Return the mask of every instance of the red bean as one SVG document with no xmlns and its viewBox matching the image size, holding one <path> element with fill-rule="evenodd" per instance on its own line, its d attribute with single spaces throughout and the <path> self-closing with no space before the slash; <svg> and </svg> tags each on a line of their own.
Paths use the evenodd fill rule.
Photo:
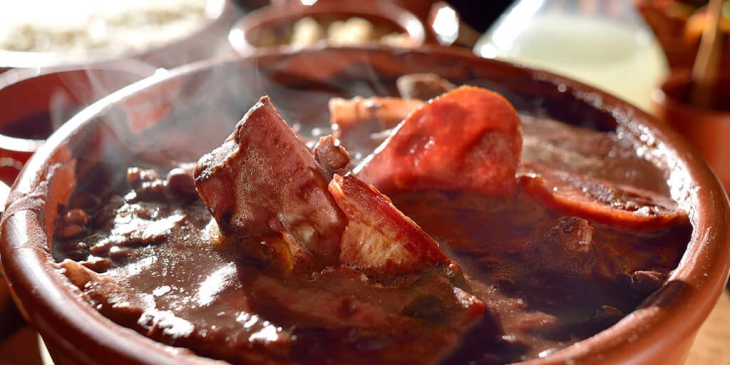
<svg viewBox="0 0 730 365">
<path fill-rule="evenodd" d="M 666 279 L 666 275 L 660 272 L 651 270 L 652 271 L 645 271 L 641 270 L 639 271 L 635 271 L 631 276 L 631 284 L 635 290 L 641 293 L 650 293 L 656 291 L 663 283 Z"/>
<path fill-rule="evenodd" d="M 111 264 L 110 260 L 105 258 L 94 257 L 90 257 L 89 259 L 81 263 L 85 267 L 98 273 L 105 272 L 110 268 Z"/>
<path fill-rule="evenodd" d="M 71 209 L 63 215 L 62 220 L 64 223 L 81 225 L 82 227 L 88 223 L 88 215 L 84 210 L 80 209 Z"/>
<path fill-rule="evenodd" d="M 59 222 L 55 229 L 56 236 L 60 239 L 70 239 L 79 237 L 83 235 L 85 230 L 84 227 L 78 224 L 70 223 Z"/>
<path fill-rule="evenodd" d="M 135 192 L 137 193 L 137 198 L 141 200 L 160 200 L 164 198 L 167 187 L 167 182 L 160 180 L 150 181 L 142 182 L 139 187 L 135 188 Z"/>
<path fill-rule="evenodd" d="M 180 168 L 175 168 L 170 171 L 167 176 L 167 184 L 172 191 L 183 194 L 188 195 L 193 195 L 197 194 L 196 191 L 193 176 Z"/>
<path fill-rule="evenodd" d="M 135 186 L 141 182 L 147 182 L 157 180 L 160 178 L 157 172 L 151 169 L 143 169 L 136 167 L 132 167 L 127 169 L 127 181 L 131 184 L 129 185 Z"/>
<path fill-rule="evenodd" d="M 58 251 L 65 257 L 71 259 L 75 261 L 80 261 L 84 260 L 88 257 L 89 253 L 89 246 L 84 242 L 68 241 L 58 243 L 59 247 Z"/>
</svg>

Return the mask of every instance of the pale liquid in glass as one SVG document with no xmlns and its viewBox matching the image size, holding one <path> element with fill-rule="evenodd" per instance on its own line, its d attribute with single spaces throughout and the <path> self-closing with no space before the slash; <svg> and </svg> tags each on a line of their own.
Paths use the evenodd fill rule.
<svg viewBox="0 0 730 365">
<path fill-rule="evenodd" d="M 626 25 L 608 20 L 581 18 L 575 16 L 553 15 L 546 15 L 530 19 L 518 29 L 502 26 L 495 30 L 486 34 L 475 47 L 475 51 L 483 57 L 503 59 L 536 67 L 567 76 L 599 88 L 626 100 L 647 111 L 652 109 L 650 94 L 668 73 L 668 67 L 662 50 L 648 28 Z"/>
</svg>

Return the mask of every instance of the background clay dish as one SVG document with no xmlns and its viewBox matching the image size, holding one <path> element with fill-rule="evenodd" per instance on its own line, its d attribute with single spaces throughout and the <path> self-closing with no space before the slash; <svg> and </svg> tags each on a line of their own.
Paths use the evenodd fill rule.
<svg viewBox="0 0 730 365">
<path fill-rule="evenodd" d="M 352 17 L 361 17 L 375 24 L 381 24 L 391 27 L 399 32 L 406 33 L 411 37 L 414 49 L 426 43 L 427 37 L 423 23 L 414 15 L 405 9 L 384 1 L 378 0 L 365 2 L 349 2 L 321 1 L 308 6 L 296 1 L 285 3 L 279 2 L 252 12 L 240 19 L 233 27 L 229 35 L 229 41 L 234 50 L 244 56 L 252 54 L 259 48 L 256 44 L 256 39 L 264 29 L 276 29 L 287 26 L 292 27 L 298 20 L 309 17 L 319 20 L 323 18 L 346 19 Z M 276 46 L 282 51 L 292 46 Z"/>
<path fill-rule="evenodd" d="M 20 168 L 56 128 L 84 107 L 116 90 L 150 76 L 156 72 L 155 68 L 144 63 L 127 60 L 83 69 L 14 69 L 0 75 L 0 97 L 4 111 L 0 116 L 0 179 L 8 184 L 12 184 Z"/>
<path fill-rule="evenodd" d="M 71 57 L 66 55 L 48 52 L 15 52 L 0 50 L 0 73 L 14 68 L 78 67 L 84 65 L 95 65 L 112 62 L 122 59 L 132 58 L 159 67 L 171 68 L 213 56 L 229 49 L 225 41 L 225 37 L 234 18 L 234 7 L 229 0 L 207 0 L 205 20 L 198 30 L 180 39 L 172 41 L 164 45 L 129 54 L 113 55 L 106 54 L 102 51 L 80 56 Z"/>
<path fill-rule="evenodd" d="M 644 153 L 664 170 L 674 198 L 688 211 L 695 231 L 680 264 L 667 283 L 637 310 L 609 329 L 574 346 L 526 363 L 532 364 L 682 364 L 697 332 L 725 285 L 730 260 L 729 213 L 724 190 L 696 151 L 667 126 L 620 100 L 589 87 L 558 76 L 442 48 L 408 51 L 379 48 L 308 49 L 295 53 L 262 52 L 255 58 L 208 61 L 144 80 L 107 97 L 78 114 L 56 132 L 30 161 L 14 186 L 2 224 L 2 260 L 16 300 L 43 337 L 56 364 L 94 364 L 103 359 L 107 363 L 132 364 L 210 364 L 215 362 L 195 356 L 186 350 L 162 345 L 107 320 L 80 298 L 49 253 L 49 243 L 58 207 L 89 174 L 97 173 L 100 162 L 117 167 L 120 150 L 136 150 L 164 160 L 195 160 L 225 138 L 243 113 L 264 93 L 271 96 L 285 120 L 301 123 L 303 131 L 309 132 L 328 123 L 326 103 L 332 93 L 347 97 L 393 94 L 395 77 L 412 72 L 434 72 L 457 83 L 466 82 L 495 90 L 506 96 L 518 110 L 594 128 L 620 130 L 645 144 Z M 128 111 L 147 109 L 147 113 L 132 113 Z"/>
<path fill-rule="evenodd" d="M 718 80 L 714 94 L 714 109 L 703 109 L 692 106 L 687 103 L 691 76 L 689 70 L 677 69 L 667 79 L 652 95 L 655 106 L 655 113 L 659 119 L 669 124 L 697 148 L 713 169 L 727 190 L 730 186 L 730 165 L 726 159 L 730 152 L 730 146 L 727 142 L 727 138 L 730 134 L 730 74 L 724 75 Z"/>
</svg>

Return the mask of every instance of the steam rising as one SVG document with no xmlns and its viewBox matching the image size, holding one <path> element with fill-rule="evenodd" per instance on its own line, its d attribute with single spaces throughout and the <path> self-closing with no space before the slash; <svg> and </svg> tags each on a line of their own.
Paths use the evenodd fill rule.
<svg viewBox="0 0 730 365">
<path fill-rule="evenodd" d="M 527 93 L 514 80 L 482 77 L 470 70 L 451 65 L 444 66 L 425 53 L 398 51 L 368 51 L 344 48 L 336 50 L 309 50 L 287 55 L 262 52 L 256 57 L 245 59 L 231 59 L 203 63 L 167 74 L 159 74 L 154 78 L 130 87 L 125 93 L 131 95 L 102 113 L 98 120 L 104 127 L 96 139 L 105 143 L 94 148 L 95 153 L 81 153 L 78 158 L 91 163 L 104 162 L 111 171 L 125 171 L 128 165 L 137 165 L 170 169 L 187 162 L 193 162 L 222 143 L 233 131 L 236 123 L 261 96 L 268 95 L 284 119 L 304 136 L 312 139 L 331 132 L 327 104 L 331 97 L 347 98 L 397 95 L 395 80 L 400 69 L 403 73 L 435 71 L 456 84 L 467 83 L 495 91 L 506 97 L 521 114 L 564 121 L 601 130 L 613 130 L 611 113 L 586 107 L 581 96 L 572 95 L 563 84 L 551 84 L 549 80 Z M 102 91 L 107 81 L 92 78 Z"/>
</svg>

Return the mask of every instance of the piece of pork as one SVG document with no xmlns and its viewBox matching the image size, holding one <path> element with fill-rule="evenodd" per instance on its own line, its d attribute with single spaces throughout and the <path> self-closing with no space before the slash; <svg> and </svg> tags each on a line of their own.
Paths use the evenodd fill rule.
<svg viewBox="0 0 730 365">
<path fill-rule="evenodd" d="M 428 100 L 454 89 L 455 85 L 435 74 L 429 73 L 419 73 L 406 75 L 399 77 L 396 82 L 401 98 L 389 97 L 372 97 L 368 98 L 358 97 L 350 99 L 336 98 L 330 99 L 329 106 L 333 135 L 337 138 L 343 140 L 346 148 L 360 156 L 365 156 L 371 153 L 392 131 L 402 121 L 412 112 L 423 105 Z M 361 159 L 356 156 L 356 160 Z"/>
<path fill-rule="evenodd" d="M 360 272 L 346 267 L 326 269 L 315 281 L 286 281 L 262 275 L 256 276 L 246 288 L 255 299 L 250 304 L 265 317 L 279 319 L 276 324 L 285 328 L 292 326 L 297 329 L 293 332 L 297 339 L 293 347 L 296 352 L 302 345 L 307 348 L 307 358 L 316 363 L 324 362 L 362 364 L 438 363 L 459 349 L 462 340 L 473 327 L 479 326 L 479 337 L 483 346 L 497 342 L 503 333 L 498 320 L 479 299 L 453 286 L 446 278 L 434 273 L 425 274 L 406 284 L 390 285 L 374 284 Z M 318 343 L 324 345 L 322 349 L 317 348 Z"/>
<path fill-rule="evenodd" d="M 556 272 L 564 275 L 589 277 L 593 274 L 600 256 L 593 239 L 594 228 L 585 220 L 577 217 L 562 217 L 537 243 L 530 248 L 518 254 L 529 269 L 540 272 Z"/>
<path fill-rule="evenodd" d="M 519 163 L 522 143 L 520 119 L 512 105 L 500 95 L 482 88 L 462 86 L 431 101 L 411 114 L 378 149 L 354 170 L 355 175 L 362 180 L 373 185 L 385 194 L 414 191 L 439 190 L 468 191 L 490 195 L 504 195 L 513 192 L 518 184 L 515 175 Z"/>
<path fill-rule="evenodd" d="M 424 104 L 422 100 L 412 100 L 390 97 L 374 97 L 368 98 L 356 97 L 351 99 L 333 98 L 329 101 L 330 120 L 334 137 L 341 141 L 344 146 L 352 153 L 355 160 L 359 160 L 373 151 L 382 141 L 380 134 L 395 127 L 401 122 L 412 112 Z"/>
<path fill-rule="evenodd" d="M 308 148 L 278 114 L 268 97 L 263 97 L 243 118 L 237 125 L 234 133 L 218 148 L 201 158 L 195 173 L 195 185 L 200 196 L 219 225 L 224 234 L 232 233 L 244 237 L 273 237 L 287 231 L 302 248 L 313 255 L 323 265 L 334 264 L 339 256 L 340 238 L 347 222 L 326 188 L 328 181 Z"/>
<path fill-rule="evenodd" d="M 458 87 L 445 79 L 433 73 L 416 73 L 402 76 L 395 81 L 400 95 L 406 99 L 412 99 L 429 100 Z"/>
<path fill-rule="evenodd" d="M 340 174 L 342 175 L 348 172 L 350 164 L 350 156 L 347 150 L 340 145 L 339 140 L 330 135 L 330 136 L 321 137 L 313 149 L 313 153 L 316 161 L 323 169 L 328 179 L 332 178 L 333 174 Z"/>
</svg>

